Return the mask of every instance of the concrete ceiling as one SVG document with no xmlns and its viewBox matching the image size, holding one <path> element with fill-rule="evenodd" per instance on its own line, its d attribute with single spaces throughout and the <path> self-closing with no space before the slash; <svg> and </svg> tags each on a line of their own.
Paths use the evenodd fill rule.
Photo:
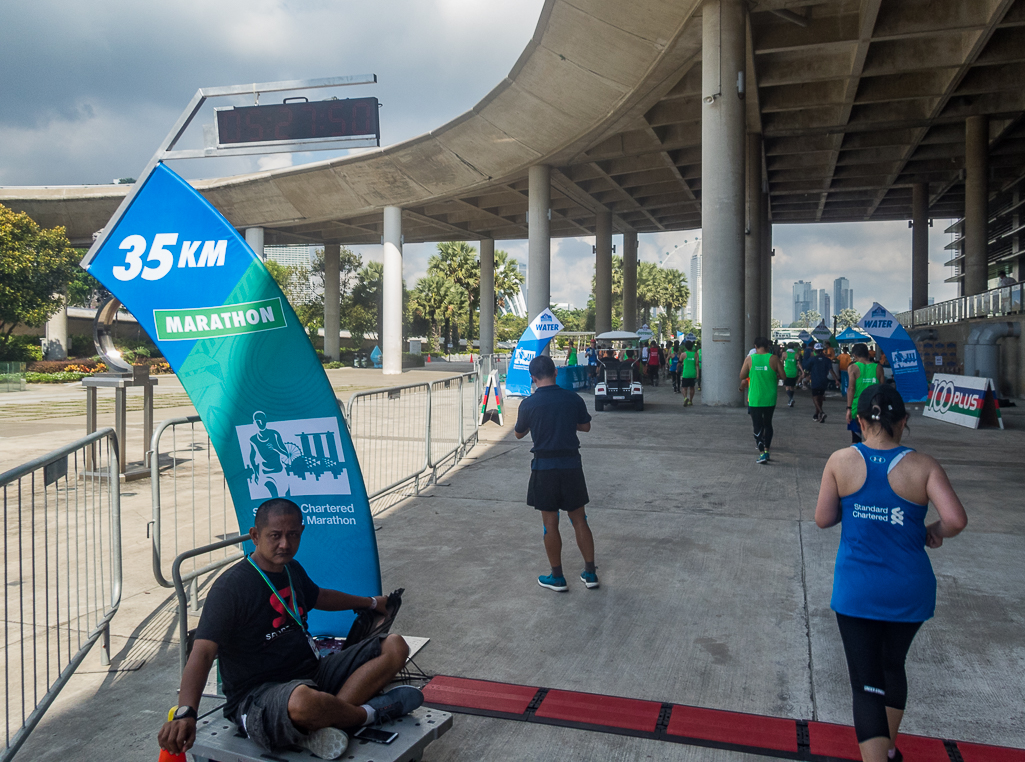
<svg viewBox="0 0 1025 762">
<path fill-rule="evenodd" d="M 700 228 L 701 170 L 701 21 L 699 0 L 548 0 L 533 38 L 506 79 L 472 110 L 426 135 L 380 150 L 326 162 L 193 184 L 238 227 L 264 226 L 268 243 L 378 243 L 383 205 L 403 206 L 405 241 L 527 237 L 527 168 L 534 163 L 552 164 L 552 235 L 593 235 L 596 211 L 611 210 L 616 230 L 646 232 Z M 1025 0 L 762 0 L 749 4 L 747 127 L 764 135 L 764 158 L 774 223 L 909 219 L 912 183 L 930 182 L 931 217 L 962 216 L 966 116 L 990 115 L 992 191 L 1025 173 Z M 120 186 L 0 189 L 0 203 L 28 212 L 42 225 L 64 224 L 73 240 L 84 242 L 108 220 L 126 189 Z"/>
</svg>

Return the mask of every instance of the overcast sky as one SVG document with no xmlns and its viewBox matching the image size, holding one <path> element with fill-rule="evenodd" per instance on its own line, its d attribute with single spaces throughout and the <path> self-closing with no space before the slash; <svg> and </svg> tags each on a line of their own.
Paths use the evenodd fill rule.
<svg viewBox="0 0 1025 762">
<path fill-rule="evenodd" d="M 5 3 L 0 38 L 0 185 L 65 185 L 109 183 L 113 178 L 137 175 L 198 87 L 376 72 L 377 86 L 331 91 L 341 97 L 376 95 L 381 101 L 382 144 L 388 145 L 430 130 L 472 107 L 507 74 L 533 33 L 543 0 L 377 0 L 360 3 L 343 0 L 166 0 L 134 1 L 37 0 Z M 841 275 L 850 279 L 859 312 L 878 300 L 894 312 L 907 309 L 910 290 L 910 234 L 906 222 L 774 226 L 773 315 L 787 324 L 791 319 L 793 282 L 802 278 L 832 293 L 832 280 Z M 593 265 L 592 238 L 553 241 L 552 301 L 586 305 Z M 337 154 L 314 154 L 175 162 L 172 167 L 186 178 L 213 177 L 321 159 Z M 939 301 L 957 295 L 946 283 L 944 222 L 936 221 L 931 237 L 930 292 Z M 661 261 L 670 250 L 690 247 L 698 231 L 640 236 L 639 256 L 645 261 Z M 410 286 L 423 274 L 432 246 L 410 245 L 405 248 L 405 276 Z M 520 261 L 526 261 L 525 240 L 498 243 Z M 380 258 L 378 247 L 361 247 L 366 258 Z M 189 137 L 196 143 L 201 134 L 197 128 Z"/>
</svg>

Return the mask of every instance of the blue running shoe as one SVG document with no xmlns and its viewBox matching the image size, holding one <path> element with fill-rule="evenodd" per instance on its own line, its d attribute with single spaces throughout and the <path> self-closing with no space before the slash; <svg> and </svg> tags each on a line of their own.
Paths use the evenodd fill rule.
<svg viewBox="0 0 1025 762">
<path fill-rule="evenodd" d="M 600 585 L 596 572 L 589 572 L 585 570 L 581 573 L 580 578 L 588 589 L 598 588 Z"/>
<path fill-rule="evenodd" d="M 421 691 L 411 686 L 402 685 L 380 695 L 373 697 L 367 702 L 376 712 L 375 724 L 381 724 L 408 714 L 422 705 L 424 701 L 424 697 Z"/>
<path fill-rule="evenodd" d="M 769 451 L 762 451 L 758 457 L 756 462 L 759 464 L 767 464 L 769 461 Z"/>
<path fill-rule="evenodd" d="M 559 592 L 563 592 L 568 590 L 568 586 L 564 577 L 556 577 L 552 575 L 543 575 L 538 577 L 538 583 L 541 587 L 553 590 Z"/>
</svg>

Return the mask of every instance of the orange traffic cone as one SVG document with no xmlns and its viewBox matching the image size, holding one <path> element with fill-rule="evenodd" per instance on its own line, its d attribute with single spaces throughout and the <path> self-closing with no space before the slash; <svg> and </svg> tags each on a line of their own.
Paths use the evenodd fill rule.
<svg viewBox="0 0 1025 762">
<path fill-rule="evenodd" d="M 187 762 L 186 753 L 174 754 L 162 748 L 160 751 L 158 762 Z M 178 707 L 176 706 L 171 708 L 168 714 L 168 722 L 172 721 L 174 717 L 174 714 Z"/>
<path fill-rule="evenodd" d="M 470 363 L 473 363 L 474 361 L 474 357 L 472 353 L 470 355 Z"/>
<path fill-rule="evenodd" d="M 428 363 L 432 362 L 430 354 L 428 353 L 426 356 L 426 358 L 425 362 Z"/>
</svg>

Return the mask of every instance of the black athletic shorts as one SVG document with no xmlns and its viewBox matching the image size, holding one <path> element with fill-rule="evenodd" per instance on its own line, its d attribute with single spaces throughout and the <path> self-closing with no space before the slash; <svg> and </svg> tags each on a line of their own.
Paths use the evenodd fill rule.
<svg viewBox="0 0 1025 762">
<path fill-rule="evenodd" d="M 337 694 L 348 679 L 358 668 L 381 654 L 381 640 L 375 637 L 341 652 L 331 654 L 319 660 L 313 679 L 299 679 L 283 683 L 265 683 L 248 692 L 240 702 L 234 720 L 239 729 L 261 746 L 270 750 L 286 748 L 297 745 L 305 735 L 295 727 L 288 715 L 288 703 L 291 695 L 298 686 L 305 685 L 320 691 Z"/>
<path fill-rule="evenodd" d="M 784 381 L 784 387 L 795 387 L 797 384 L 797 377 L 787 377 Z"/>
<path fill-rule="evenodd" d="M 686 388 L 696 387 L 696 378 L 681 378 L 680 383 L 681 387 Z"/>
<path fill-rule="evenodd" d="M 567 469 L 532 470 L 528 486 L 527 504 L 541 511 L 571 511 L 582 507 L 589 502 L 589 498 L 582 468 Z"/>
<path fill-rule="evenodd" d="M 818 388 L 812 387 L 811 392 L 812 396 L 825 396 L 826 388 Z"/>
</svg>

